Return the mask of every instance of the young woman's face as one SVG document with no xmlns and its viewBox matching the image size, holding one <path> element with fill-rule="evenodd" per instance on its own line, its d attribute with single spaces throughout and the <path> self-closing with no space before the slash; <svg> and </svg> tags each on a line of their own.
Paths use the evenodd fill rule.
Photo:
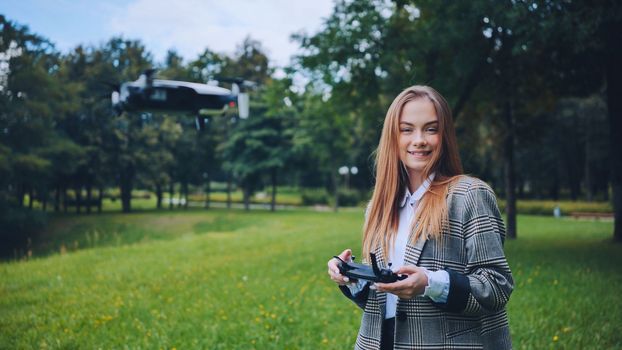
<svg viewBox="0 0 622 350">
<path fill-rule="evenodd" d="M 427 164 L 431 161 L 433 152 L 439 147 L 440 137 L 438 130 L 438 118 L 433 103 L 426 98 L 419 98 L 405 104 L 399 120 L 399 139 L 398 143 L 400 159 L 405 166 L 411 179 L 411 184 L 414 179 L 417 183 L 421 183 L 424 169 Z"/>
</svg>

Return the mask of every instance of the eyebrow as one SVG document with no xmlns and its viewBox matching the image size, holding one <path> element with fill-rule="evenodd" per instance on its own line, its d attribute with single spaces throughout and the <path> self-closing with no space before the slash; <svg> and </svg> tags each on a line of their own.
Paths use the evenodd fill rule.
<svg viewBox="0 0 622 350">
<path fill-rule="evenodd" d="M 431 121 L 427 122 L 423 125 L 424 127 L 429 125 L 432 124 L 437 124 L 440 122 L 437 120 L 433 120 L 435 121 Z M 402 121 L 399 123 L 400 125 L 404 124 L 409 126 L 413 126 L 414 124 L 408 122 Z"/>
</svg>

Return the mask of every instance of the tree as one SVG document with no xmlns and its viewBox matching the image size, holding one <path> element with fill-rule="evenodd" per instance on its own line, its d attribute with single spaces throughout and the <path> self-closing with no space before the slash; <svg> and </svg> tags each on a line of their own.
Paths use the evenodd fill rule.
<svg viewBox="0 0 622 350">
<path fill-rule="evenodd" d="M 333 190 L 335 200 L 334 205 L 335 212 L 339 205 L 338 191 L 339 187 L 339 180 L 338 168 L 345 164 L 351 164 L 352 160 L 357 159 L 352 134 L 352 122 L 353 114 L 343 110 L 336 106 L 336 101 L 332 100 L 325 102 L 319 94 L 310 93 L 305 95 L 298 129 L 296 129 L 294 139 L 294 150 L 298 155 L 302 155 L 308 163 L 313 158 L 319 169 L 328 176 L 328 187 Z"/>
<path fill-rule="evenodd" d="M 131 212 L 131 196 L 138 171 L 144 168 L 149 161 L 149 145 L 157 139 L 152 130 L 143 128 L 144 122 L 149 119 L 149 114 L 129 113 L 124 112 L 120 115 L 109 119 L 111 128 L 102 146 L 110 156 L 110 164 L 115 171 L 115 175 L 120 188 L 123 212 Z M 109 80 L 118 82 L 133 80 L 146 70 L 152 67 L 152 58 L 140 41 L 126 40 L 122 38 L 112 38 L 95 53 L 96 59 L 105 61 L 106 65 L 101 66 L 102 74 L 107 74 Z"/>
<path fill-rule="evenodd" d="M 265 144 L 268 153 L 266 162 L 263 166 L 268 174 L 272 186 L 271 195 L 271 211 L 275 211 L 276 207 L 277 184 L 282 171 L 287 168 L 294 156 L 293 143 L 293 139 L 297 124 L 297 120 L 295 116 L 297 112 L 294 105 L 296 97 L 291 89 L 292 81 L 291 77 L 283 79 L 273 79 L 266 86 L 261 96 L 266 109 L 264 116 L 266 132 L 264 139 Z"/>
<path fill-rule="evenodd" d="M 204 119 L 206 123 L 202 132 L 197 135 L 198 157 L 198 170 L 202 173 L 198 176 L 206 182 L 206 207 L 209 207 L 210 203 L 211 182 L 219 179 L 227 182 L 227 207 L 231 206 L 231 177 L 229 173 L 222 174 L 223 157 L 219 150 L 227 137 L 231 124 L 230 118 L 210 117 Z M 206 48 L 203 53 L 195 60 L 189 63 L 189 70 L 193 80 L 201 82 L 206 82 L 224 77 L 230 77 L 235 76 L 233 64 L 233 59 L 227 56 L 216 53 Z"/>
<path fill-rule="evenodd" d="M 622 62 L 622 45 L 620 44 L 619 35 L 622 31 L 622 6 L 619 2 L 611 1 L 606 1 L 602 8 L 603 20 L 600 25 L 599 29 L 604 38 L 604 44 L 601 52 L 604 54 L 605 77 L 607 89 L 606 93 L 610 127 L 611 155 L 612 166 L 611 167 L 612 177 L 613 199 L 615 215 L 614 230 L 613 240 L 618 243 L 622 243 L 622 157 L 618 156 L 622 148 L 622 107 L 622 102 L 619 98 L 622 94 L 622 68 L 620 62 Z"/>
<path fill-rule="evenodd" d="M 28 193 L 30 198 L 29 207 L 32 208 L 37 189 L 39 197 L 46 197 L 47 182 L 51 179 L 46 175 L 50 168 L 50 160 L 46 158 L 45 149 L 58 138 L 54 126 L 54 116 L 61 115 L 73 107 L 73 86 L 61 84 L 58 78 L 59 68 L 59 58 L 53 47 L 47 40 L 29 32 L 28 28 L 7 20 L 4 16 L 0 15 L 1 38 L 0 43 L 1 60 L 0 65 L 0 104 L 2 108 L 0 114 L 0 123 L 4 131 L 0 137 L 0 143 L 11 149 L 12 154 L 5 163 L 11 170 L 13 178 L 8 181 L 13 185 L 12 195 L 20 206 L 23 202 L 24 195 Z"/>
<path fill-rule="evenodd" d="M 0 252 L 3 256 L 15 249 L 24 252 L 28 249 L 28 243 L 45 222 L 46 218 L 45 213 L 33 210 L 36 196 L 45 200 L 50 179 L 51 157 L 46 150 L 62 136 L 57 134 L 54 125 L 54 117 L 65 112 L 72 100 L 67 88 L 58 82 L 59 56 L 51 43 L 38 35 L 31 33 L 27 27 L 11 21 L 0 15 L 0 131 L 0 168 L 2 172 L 0 182 Z M 29 199 L 27 210 L 23 208 L 26 193 Z"/>
<path fill-rule="evenodd" d="M 545 22 L 549 25 L 543 32 L 550 49 L 552 64 L 547 65 L 550 70 L 556 73 L 557 93 L 563 96 L 584 96 L 599 92 L 604 85 L 608 113 L 610 140 L 611 180 L 615 218 L 613 238 L 614 242 L 622 242 L 622 170 L 622 157 L 616 156 L 622 148 L 622 141 L 619 136 L 622 132 L 622 103 L 618 97 L 622 92 L 622 68 L 619 64 L 622 60 L 622 46 L 619 39 L 619 34 L 622 30 L 622 4 L 616 1 L 601 0 L 596 2 L 576 1 L 572 2 L 552 1 L 546 3 L 546 8 L 557 10 L 551 21 Z"/>
<path fill-rule="evenodd" d="M 232 65 L 227 67 L 227 72 L 239 77 L 252 81 L 262 86 L 254 95 L 250 113 L 252 117 L 247 120 L 236 120 L 232 128 L 227 129 L 228 138 L 220 148 L 223 153 L 224 161 L 223 166 L 226 171 L 230 171 L 238 180 L 243 190 L 245 208 L 248 210 L 250 205 L 250 198 L 255 191 L 261 187 L 263 174 L 274 171 L 273 184 L 276 180 L 275 169 L 283 166 L 282 158 L 278 157 L 274 149 L 279 149 L 280 118 L 279 113 L 267 114 L 267 107 L 261 100 L 264 93 L 265 86 L 271 83 L 271 70 L 268 64 L 269 58 L 264 54 L 260 43 L 247 37 L 238 48 Z"/>
</svg>

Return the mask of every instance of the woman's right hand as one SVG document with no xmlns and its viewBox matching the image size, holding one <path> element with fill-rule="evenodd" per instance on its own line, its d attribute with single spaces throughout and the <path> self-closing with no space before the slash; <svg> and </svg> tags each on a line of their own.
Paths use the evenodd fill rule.
<svg viewBox="0 0 622 350">
<path fill-rule="evenodd" d="M 328 261 L 328 273 L 331 279 L 336 283 L 341 286 L 345 285 L 349 282 L 349 278 L 340 274 L 338 266 L 339 260 L 335 258 L 333 258 Z M 339 253 L 339 258 L 348 263 L 351 259 L 352 253 L 351 249 L 345 249 L 340 255 Z"/>
</svg>

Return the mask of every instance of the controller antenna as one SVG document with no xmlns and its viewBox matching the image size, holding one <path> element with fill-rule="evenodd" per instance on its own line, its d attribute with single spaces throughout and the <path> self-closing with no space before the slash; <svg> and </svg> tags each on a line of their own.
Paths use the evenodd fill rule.
<svg viewBox="0 0 622 350">
<path fill-rule="evenodd" d="M 372 266 L 373 271 L 376 276 L 380 275 L 380 270 L 377 263 L 376 259 L 376 255 L 374 253 L 370 253 L 371 260 Z"/>
</svg>

